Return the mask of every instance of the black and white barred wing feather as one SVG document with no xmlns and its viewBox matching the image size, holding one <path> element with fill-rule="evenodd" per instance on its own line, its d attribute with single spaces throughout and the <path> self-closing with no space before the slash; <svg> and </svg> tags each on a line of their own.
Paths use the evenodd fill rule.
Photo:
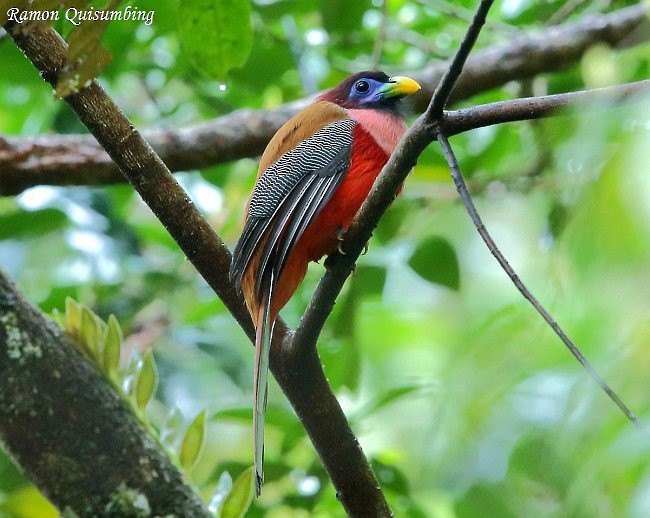
<svg viewBox="0 0 650 518">
<path fill-rule="evenodd" d="M 256 294 L 260 296 L 260 289 L 271 278 L 278 279 L 290 253 L 310 222 L 320 213 L 340 184 L 349 168 L 355 121 L 351 119 L 341 119 L 327 125 L 283 155 L 260 175 L 250 200 L 245 227 L 234 251 L 230 277 L 241 287 L 241 280 L 260 241 L 267 236 L 260 258 L 256 281 Z"/>
</svg>

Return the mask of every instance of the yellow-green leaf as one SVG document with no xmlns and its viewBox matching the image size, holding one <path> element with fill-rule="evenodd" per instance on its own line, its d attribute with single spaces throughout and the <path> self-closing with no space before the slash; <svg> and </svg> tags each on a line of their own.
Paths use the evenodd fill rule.
<svg viewBox="0 0 650 518">
<path fill-rule="evenodd" d="M 154 393 L 156 388 L 158 379 L 157 368 L 151 350 L 149 350 L 145 355 L 142 361 L 140 369 L 138 373 L 135 385 L 135 390 L 136 404 L 140 409 L 144 409 L 150 400 Z"/>
<path fill-rule="evenodd" d="M 106 333 L 103 355 L 103 364 L 106 371 L 109 375 L 117 371 L 119 365 L 121 348 L 123 341 L 123 335 L 119 324 L 115 316 L 111 314 L 108 319 L 108 325 Z"/>
<path fill-rule="evenodd" d="M 251 23 L 251 6 L 249 0 L 184 0 L 179 6 L 178 31 L 183 50 L 194 66 L 207 75 L 223 81 L 230 70 L 243 65 L 247 60 L 253 46 L 253 33 Z"/>
<path fill-rule="evenodd" d="M 65 301 L 65 330 L 69 335 L 74 337 L 78 336 L 81 325 L 81 311 L 78 303 L 70 297 L 67 297 Z"/>
<path fill-rule="evenodd" d="M 221 518 L 240 518 L 244 516 L 252 501 L 254 494 L 254 467 L 252 466 L 242 472 L 235 481 L 232 489 L 226 498 L 221 509 Z"/>
<path fill-rule="evenodd" d="M 93 360 L 98 361 L 100 357 L 100 342 L 102 337 L 100 323 L 98 317 L 86 306 L 81 306 L 81 319 L 80 336 L 84 348 Z"/>
<path fill-rule="evenodd" d="M 32 517 L 47 518 L 57 518 L 59 515 L 56 509 L 35 487 L 31 486 L 22 486 L 14 490 L 3 495 L 5 497 L 0 508 L 0 515 L 5 516 L 10 516 L 16 518 L 28 518 Z"/>
<path fill-rule="evenodd" d="M 175 446 L 180 438 L 181 429 L 183 425 L 183 417 L 178 407 L 174 407 L 166 417 L 161 425 L 159 433 L 159 441 L 165 446 L 171 449 L 175 449 Z"/>
<path fill-rule="evenodd" d="M 205 433 L 205 409 L 197 415 L 189 426 L 181 444 L 179 455 L 180 464 L 183 468 L 188 469 L 192 467 L 198 458 L 204 441 Z"/>
</svg>

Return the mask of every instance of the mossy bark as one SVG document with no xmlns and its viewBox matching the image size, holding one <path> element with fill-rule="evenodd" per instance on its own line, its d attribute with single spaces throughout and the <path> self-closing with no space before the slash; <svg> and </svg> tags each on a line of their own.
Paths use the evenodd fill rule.
<svg viewBox="0 0 650 518">
<path fill-rule="evenodd" d="M 99 371 L 80 354 L 68 338 L 57 326 L 23 298 L 11 282 L 0 270 L 0 442 L 26 474 L 59 510 L 69 509 L 80 516 L 209 516 L 208 512 L 198 497 L 184 481 L 182 476 Z"/>
</svg>

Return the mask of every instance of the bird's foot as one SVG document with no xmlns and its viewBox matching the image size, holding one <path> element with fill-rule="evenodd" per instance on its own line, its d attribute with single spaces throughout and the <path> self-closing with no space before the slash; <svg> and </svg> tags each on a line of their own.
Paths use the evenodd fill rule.
<svg viewBox="0 0 650 518">
<path fill-rule="evenodd" d="M 338 227 L 335 234 L 336 238 L 338 241 L 337 249 L 340 254 L 342 255 L 346 255 L 346 252 L 344 251 L 342 247 L 344 240 L 345 234 L 347 230 L 347 228 L 342 227 Z"/>
</svg>

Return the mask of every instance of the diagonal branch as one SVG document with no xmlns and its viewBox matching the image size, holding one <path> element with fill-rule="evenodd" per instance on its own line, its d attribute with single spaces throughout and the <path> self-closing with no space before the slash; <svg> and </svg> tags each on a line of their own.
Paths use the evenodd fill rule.
<svg viewBox="0 0 650 518">
<path fill-rule="evenodd" d="M 431 141 L 430 132 L 424 115 L 421 115 L 406 133 L 376 180 L 368 196 L 345 234 L 344 242 L 345 254 L 337 254 L 321 280 L 297 328 L 292 347 L 298 350 L 313 349 L 324 324 L 334 306 L 335 300 L 340 292 L 347 277 L 352 273 L 355 263 L 369 240 L 377 223 L 392 201 L 397 191 L 415 165 L 418 158 Z"/>
<path fill-rule="evenodd" d="M 393 199 L 392 193 L 396 191 L 406 178 L 421 153 L 437 136 L 427 116 L 421 116 L 407 133 L 382 172 L 368 198 L 346 234 L 346 254 L 337 258 L 336 262 L 323 278 L 305 314 L 296 335 L 296 347 L 304 347 L 315 341 L 326 319 L 333 308 L 334 302 L 346 279 L 352 272 L 357 258 L 372 235 L 373 230 L 382 215 Z M 496 124 L 555 116 L 565 109 L 573 106 L 589 104 L 590 110 L 610 107 L 611 103 L 630 100 L 645 100 L 638 94 L 650 92 L 650 79 L 637 82 L 591 90 L 491 103 L 443 113 L 443 117 L 435 123 L 448 135 L 454 135 L 474 129 Z"/>
<path fill-rule="evenodd" d="M 65 100 L 118 166 L 175 240 L 184 253 L 223 301 L 251 339 L 254 335 L 253 327 L 243 301 L 229 281 L 230 252 L 201 215 L 163 163 L 98 84 L 93 81 L 89 86 L 69 96 Z M 298 356 L 284 353 L 291 334 L 282 320 L 276 321 L 271 370 L 303 423 L 326 467 L 342 503 L 349 515 L 357 516 L 374 515 L 387 516 L 392 514 L 374 475 L 327 381 L 316 353 Z M 46 81 L 54 85 L 66 63 L 65 43 L 54 29 L 43 24 L 24 24 L 19 28 L 10 23 L 5 28 L 16 44 L 34 65 Z"/>
<path fill-rule="evenodd" d="M 337 255 L 330 268 L 323 277 L 301 321 L 294 338 L 293 348 L 313 349 L 324 324 L 347 277 L 352 273 L 355 263 L 378 221 L 392 201 L 393 195 L 406 178 L 424 148 L 433 140 L 440 139 L 461 197 L 480 234 L 493 254 L 524 297 L 529 301 L 562 341 L 572 354 L 633 424 L 640 428 L 638 419 L 591 365 L 563 330 L 524 285 L 498 249 L 485 229 L 472 203 L 445 135 L 446 123 L 453 118 L 451 113 L 438 112 L 437 106 L 444 106 L 445 97 L 454 88 L 454 81 L 460 76 L 460 68 L 446 76 L 445 85 L 438 90 L 427 112 L 419 117 L 407 132 L 377 179 L 368 197 L 355 217 L 345 236 L 345 255 Z M 650 81 L 642 81 L 630 85 L 587 92 L 518 100 L 510 105 L 512 109 L 503 113 L 495 113 L 504 103 L 474 108 L 475 113 L 490 113 L 491 117 L 500 116 L 505 121 L 534 118 L 532 115 L 547 116 L 557 109 L 590 96 L 601 98 L 612 95 L 624 98 L 649 87 Z M 484 14 L 475 16 L 473 23 L 478 27 L 470 27 L 459 52 L 452 62 L 462 69 L 463 56 L 468 54 L 484 20 Z M 483 1 L 479 7 L 479 11 L 489 8 L 489 1 Z M 462 113 L 457 122 L 465 120 L 466 113 Z"/>
<path fill-rule="evenodd" d="M 525 285 L 504 256 L 485 227 L 476 209 L 463 178 L 454 153 L 444 133 L 438 131 L 437 139 L 440 144 L 451 171 L 452 177 L 458 192 L 479 234 L 485 243 L 488 249 L 522 295 L 533 307 L 560 339 L 574 357 L 598 385 L 619 408 L 624 414 L 636 427 L 641 429 L 641 425 L 637 417 L 595 369 L 561 327 Z"/>
<path fill-rule="evenodd" d="M 442 119 L 442 110 L 462 70 L 464 64 L 484 24 L 488 12 L 492 4 L 492 0 L 481 0 L 472 22 L 466 32 L 459 48 L 449 66 L 449 70 L 443 77 L 440 85 L 434 94 L 429 107 L 406 133 L 375 182 L 367 198 L 362 205 L 345 235 L 346 254 L 338 254 L 330 269 L 323 277 L 296 331 L 292 347 L 299 349 L 313 349 L 327 317 L 332 310 L 335 301 L 347 277 L 352 273 L 355 263 L 381 217 L 388 207 L 420 155 L 433 138 L 432 128 L 438 125 L 438 119 Z"/>
<path fill-rule="evenodd" d="M 610 13 L 591 16 L 577 22 L 544 29 L 516 37 L 504 44 L 488 47 L 470 56 L 451 94 L 451 101 L 466 99 L 477 93 L 502 85 L 509 81 L 529 78 L 539 74 L 565 69 L 577 61 L 589 46 L 601 42 L 618 47 L 631 46 L 650 39 L 650 25 L 643 5 L 636 5 Z M 125 181 L 116 165 L 90 135 L 44 135 L 33 137 L 0 137 L 0 195 L 13 195 L 35 185 L 101 185 Z M 202 168 L 242 158 L 258 156 L 277 129 L 291 116 L 307 104 L 308 99 L 287 104 L 276 110 L 239 110 L 214 120 L 178 129 L 162 128 L 145 130 L 144 136 L 172 172 Z M 415 98 L 414 109 L 424 112 L 433 94 L 432 86 L 438 84 L 448 66 L 447 62 L 437 62 L 423 70 L 406 73 L 423 85 L 423 92 Z"/>
<path fill-rule="evenodd" d="M 467 31 L 459 48 L 437 86 L 427 110 L 427 114 L 430 119 L 441 117 L 444 108 L 450 97 L 451 93 L 463 70 L 466 61 L 479 36 L 481 30 L 485 23 L 487 15 L 493 3 L 493 0 L 481 0 Z"/>
</svg>

